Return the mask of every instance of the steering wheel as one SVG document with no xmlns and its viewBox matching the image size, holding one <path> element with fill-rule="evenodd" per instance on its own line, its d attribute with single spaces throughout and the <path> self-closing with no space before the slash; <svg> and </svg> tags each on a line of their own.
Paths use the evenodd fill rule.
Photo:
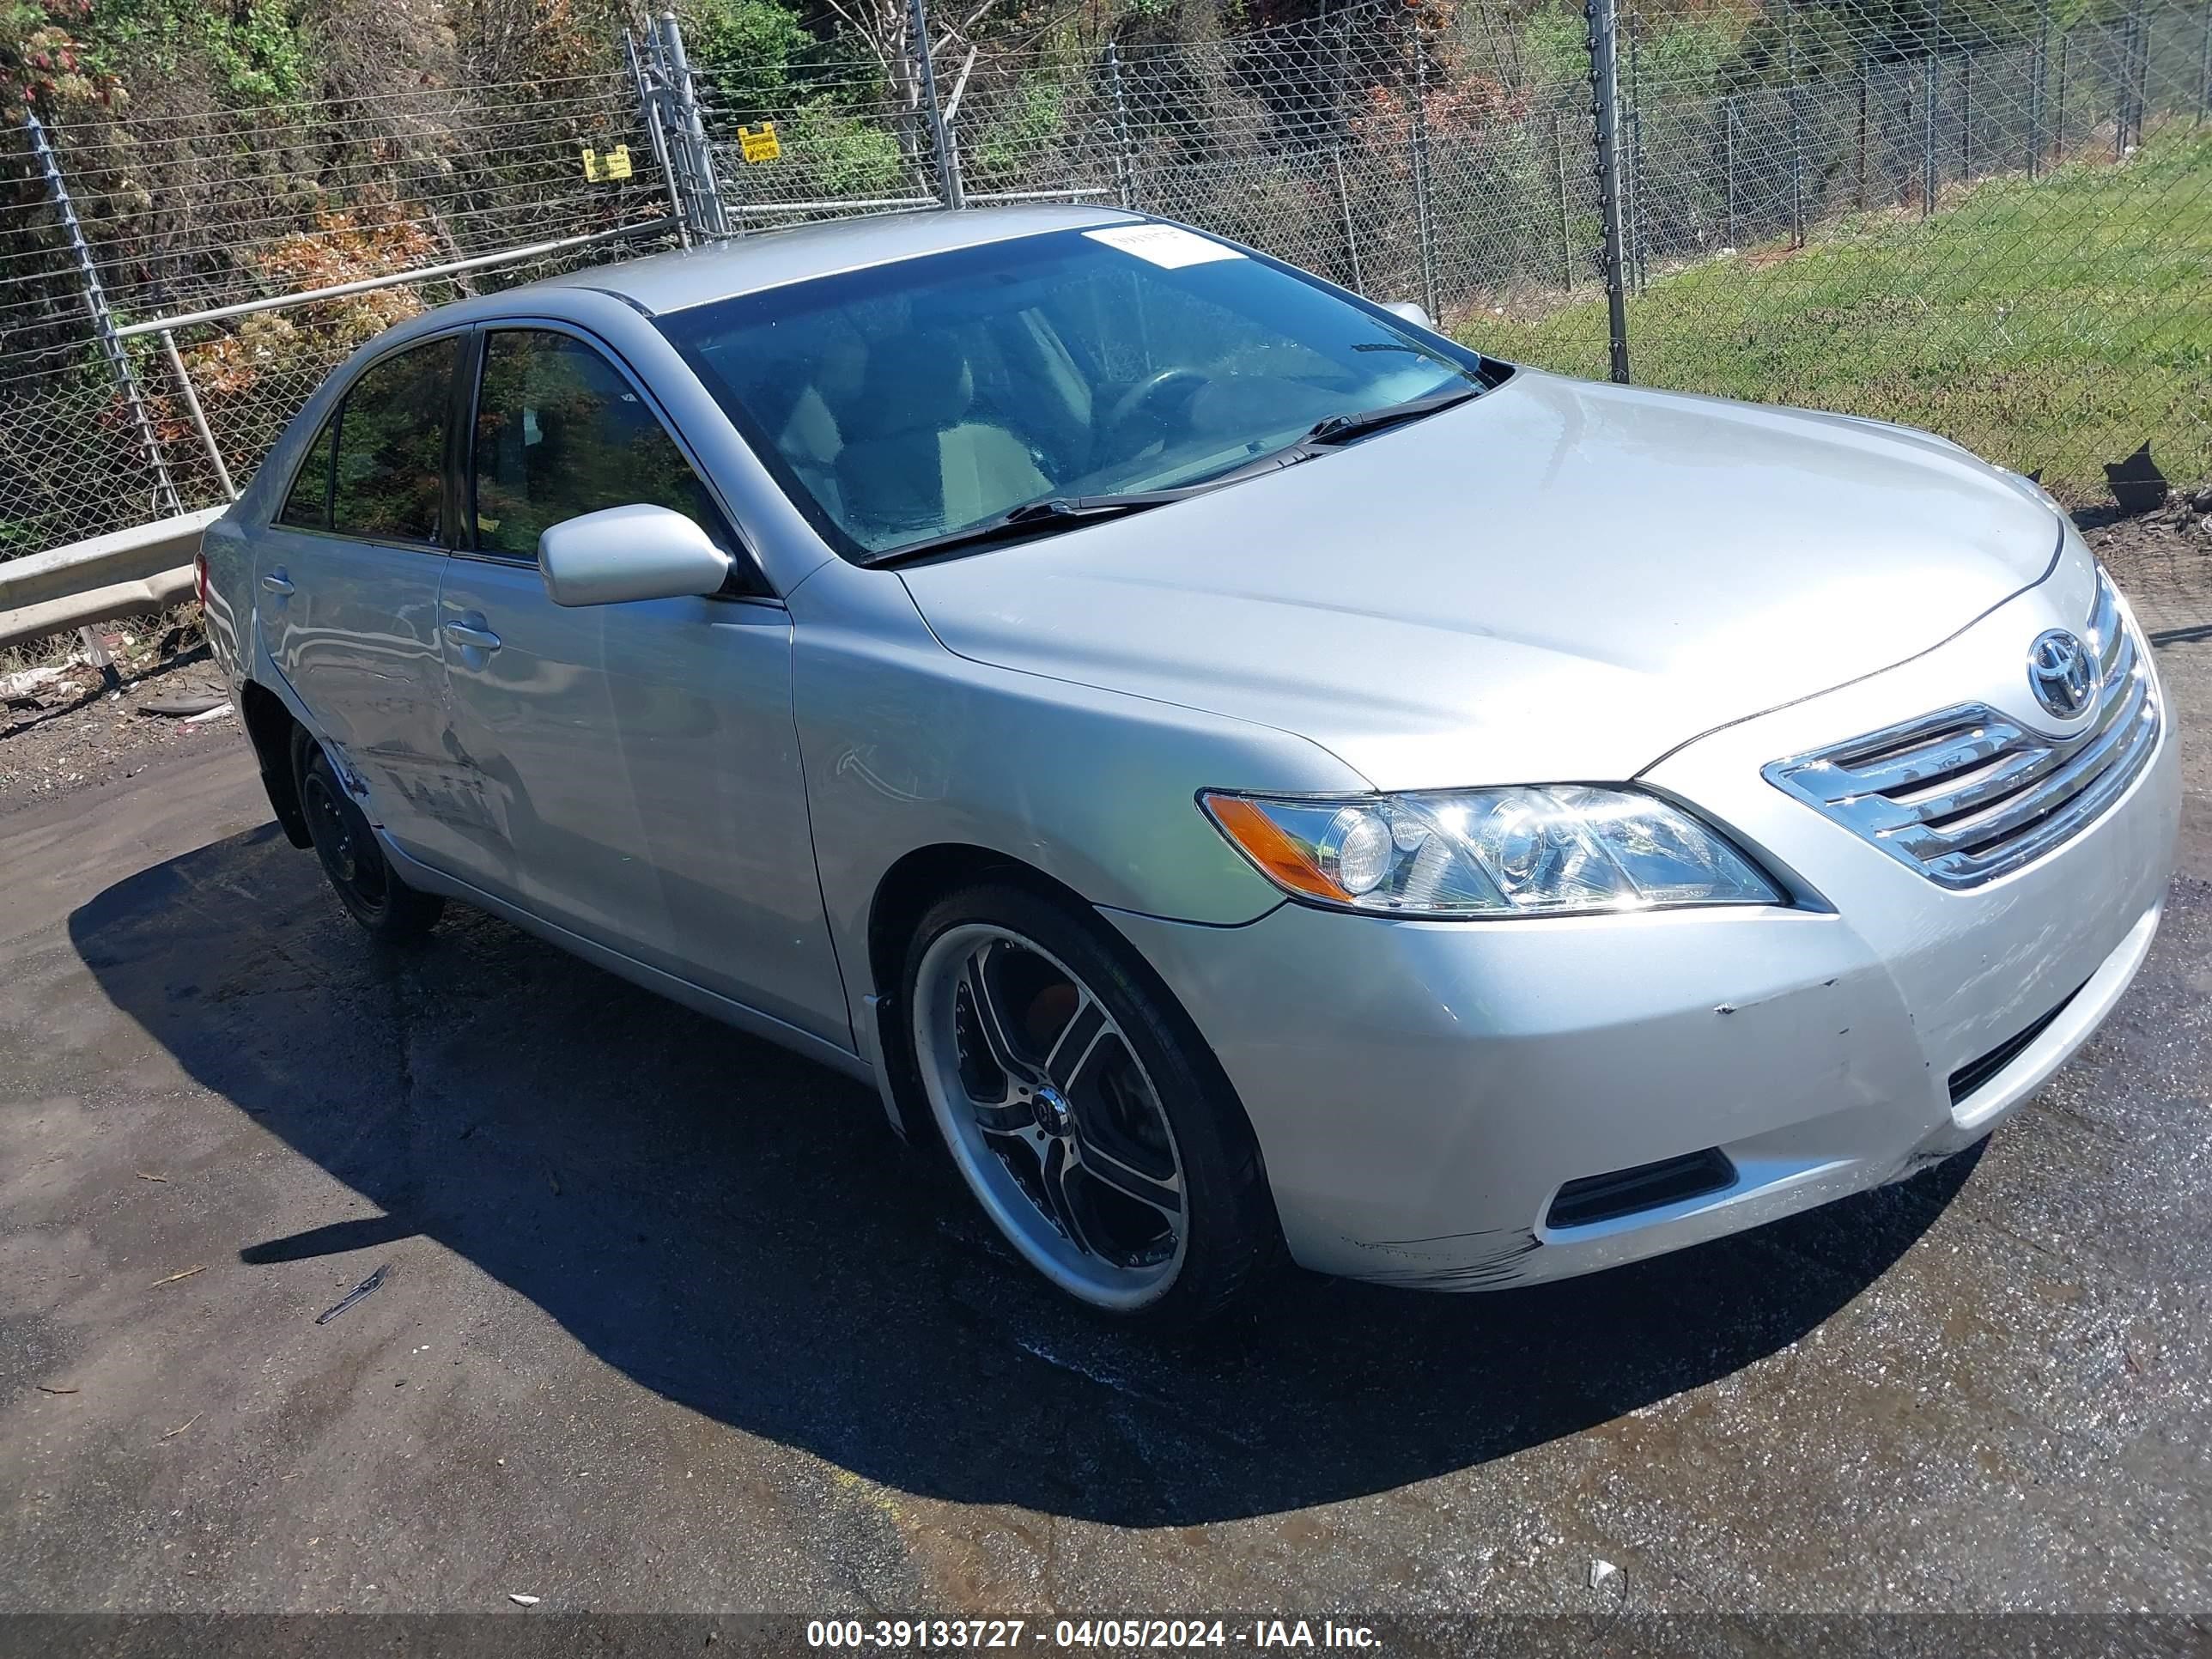
<svg viewBox="0 0 2212 1659">
<path fill-rule="evenodd" d="M 1124 391 L 1109 412 L 1106 423 L 1109 431 L 1117 431 L 1140 410 L 1148 407 L 1172 388 L 1182 388 L 1184 398 L 1192 396 L 1206 383 L 1206 377 L 1198 371 L 1186 367 L 1170 367 L 1158 371 Z"/>
</svg>

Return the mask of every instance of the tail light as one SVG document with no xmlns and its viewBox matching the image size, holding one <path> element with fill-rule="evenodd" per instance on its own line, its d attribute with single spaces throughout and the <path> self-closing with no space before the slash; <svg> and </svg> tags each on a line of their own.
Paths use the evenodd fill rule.
<svg viewBox="0 0 2212 1659">
<path fill-rule="evenodd" d="M 207 608 L 209 599 L 209 574 L 206 557 L 204 551 L 196 551 L 193 562 L 195 592 L 204 611 Z"/>
</svg>

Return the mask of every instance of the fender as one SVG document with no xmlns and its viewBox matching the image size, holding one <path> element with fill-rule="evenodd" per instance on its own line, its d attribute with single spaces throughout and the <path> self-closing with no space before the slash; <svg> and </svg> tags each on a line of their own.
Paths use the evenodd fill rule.
<svg viewBox="0 0 2212 1659">
<path fill-rule="evenodd" d="M 1196 803 L 1200 788 L 1228 787 L 1310 793 L 1365 791 L 1367 781 L 1316 743 L 1271 726 L 957 657 L 935 640 L 896 574 L 835 562 L 792 592 L 793 702 L 823 897 L 856 1030 L 872 1030 L 877 993 L 868 939 L 872 912 L 884 875 L 910 852 L 966 847 L 1036 869 L 1091 904 L 1123 912 L 1220 926 L 1245 924 L 1279 905 L 1283 896 L 1217 832 Z"/>
</svg>

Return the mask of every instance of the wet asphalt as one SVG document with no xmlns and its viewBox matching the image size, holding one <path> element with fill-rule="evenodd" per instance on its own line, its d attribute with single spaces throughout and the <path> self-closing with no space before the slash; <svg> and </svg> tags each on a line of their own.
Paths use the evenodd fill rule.
<svg viewBox="0 0 2212 1659">
<path fill-rule="evenodd" d="M 424 950 L 378 956 L 274 828 L 242 744 L 163 757 L 118 787 L 0 814 L 0 1609 L 507 1609 L 524 1593 L 548 1609 L 1062 1613 L 1911 1609 L 2199 1610 L 2212 1603 L 2212 604 L 2183 592 L 2143 605 L 2189 744 L 2183 863 L 2148 965 L 2106 1028 L 2022 1115 L 1984 1147 L 1897 1187 L 1674 1257 L 1560 1285 L 1447 1298 L 1291 1278 L 1250 1316 L 1191 1348 L 1160 1348 L 1100 1330 L 1034 1287 L 949 1188 L 888 1137 L 872 1092 L 647 995 L 486 917 L 454 912 Z M 316 1318 L 380 1267 L 381 1285 L 326 1324 Z"/>
</svg>

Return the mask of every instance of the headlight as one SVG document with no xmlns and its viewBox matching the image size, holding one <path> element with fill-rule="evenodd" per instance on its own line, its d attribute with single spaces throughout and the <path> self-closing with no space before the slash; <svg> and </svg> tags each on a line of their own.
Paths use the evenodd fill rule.
<svg viewBox="0 0 2212 1659">
<path fill-rule="evenodd" d="M 1207 791 L 1200 802 L 1224 835 L 1273 883 L 1300 898 L 1363 912 L 1443 917 L 1602 913 L 1679 905 L 1783 902 L 1779 890 L 1721 836 L 1656 796 L 1583 786 L 1551 786 L 1329 799 L 1259 797 Z"/>
</svg>

